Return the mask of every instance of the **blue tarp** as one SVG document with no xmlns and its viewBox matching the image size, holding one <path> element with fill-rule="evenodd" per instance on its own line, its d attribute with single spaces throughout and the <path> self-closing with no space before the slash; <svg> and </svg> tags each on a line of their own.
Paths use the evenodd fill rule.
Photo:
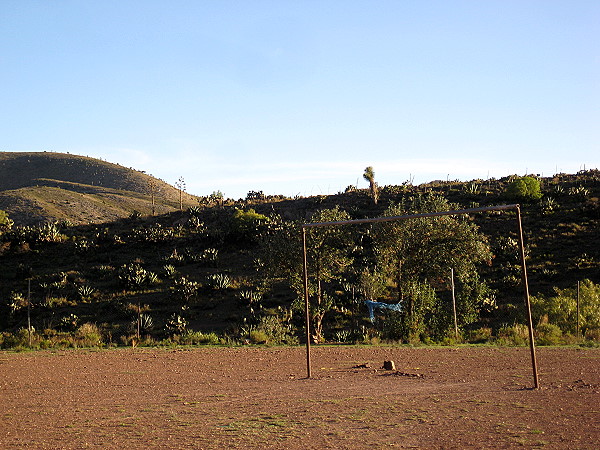
<svg viewBox="0 0 600 450">
<path fill-rule="evenodd" d="M 371 322 L 374 322 L 374 309 L 388 309 L 397 311 L 401 311 L 401 304 L 390 304 L 381 302 L 377 302 L 366 300 L 365 303 L 369 309 L 369 313 Z"/>
</svg>

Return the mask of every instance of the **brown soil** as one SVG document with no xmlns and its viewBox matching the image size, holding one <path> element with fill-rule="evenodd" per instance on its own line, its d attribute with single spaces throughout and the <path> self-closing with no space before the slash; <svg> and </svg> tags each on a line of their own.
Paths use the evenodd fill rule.
<svg viewBox="0 0 600 450">
<path fill-rule="evenodd" d="M 71 351 L 18 354 L 0 353 L 0 448 L 344 448 L 416 447 L 421 448 L 513 448 L 518 446 L 554 448 L 598 448 L 600 437 L 600 349 L 538 348 L 540 389 L 534 391 L 531 364 L 527 348 L 474 348 L 318 347 L 312 351 L 312 379 L 306 379 L 306 362 L 304 348 L 206 348 L 189 350 L 127 349 L 108 351 Z M 394 360 L 395 371 L 382 370 L 384 360 Z"/>
</svg>

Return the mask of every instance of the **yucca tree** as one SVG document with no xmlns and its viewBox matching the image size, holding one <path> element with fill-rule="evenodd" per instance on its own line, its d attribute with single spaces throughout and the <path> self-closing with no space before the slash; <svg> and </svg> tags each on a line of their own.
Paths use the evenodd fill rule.
<svg viewBox="0 0 600 450">
<path fill-rule="evenodd" d="M 179 203 L 180 205 L 179 208 L 181 212 L 183 209 L 183 193 L 186 189 L 185 179 L 181 176 L 175 184 L 175 186 L 179 191 Z"/>
<path fill-rule="evenodd" d="M 365 180 L 369 181 L 370 185 L 370 193 L 375 205 L 377 204 L 379 195 L 377 182 L 376 184 L 375 180 L 375 176 L 374 171 L 372 166 L 368 166 L 365 170 L 363 177 Z"/>
</svg>

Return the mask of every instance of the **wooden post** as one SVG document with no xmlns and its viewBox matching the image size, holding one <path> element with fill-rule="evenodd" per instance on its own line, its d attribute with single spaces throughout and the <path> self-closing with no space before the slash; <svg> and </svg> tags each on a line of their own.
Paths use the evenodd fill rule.
<svg viewBox="0 0 600 450">
<path fill-rule="evenodd" d="M 27 306 L 28 328 L 28 337 L 29 347 L 31 348 L 32 344 L 32 340 L 31 319 L 30 315 L 31 305 L 31 279 L 29 279 L 28 282 L 28 293 Z"/>
<path fill-rule="evenodd" d="M 580 281 L 577 281 L 577 293 L 576 314 L 576 335 L 579 339 L 580 335 Z"/>
<path fill-rule="evenodd" d="M 458 332 L 457 317 L 456 301 L 455 294 L 454 271 L 454 270 L 455 269 L 451 268 L 451 278 L 452 296 L 453 308 L 454 320 L 455 334 L 455 338 L 458 342 L 459 334 Z"/>
<path fill-rule="evenodd" d="M 535 346 L 533 328 L 528 282 L 525 258 L 525 251 L 520 206 L 516 205 L 517 219 L 518 225 L 519 245 L 522 273 L 522 280 L 524 292 L 524 296 L 526 311 L 528 322 L 530 349 L 535 389 L 539 389 L 539 381 L 537 367 L 537 362 L 535 350 Z"/>
<path fill-rule="evenodd" d="M 137 328 L 137 339 L 140 340 L 141 338 L 140 334 L 141 322 L 141 305 L 140 301 L 138 301 Z"/>
<path fill-rule="evenodd" d="M 307 373 L 307 378 L 311 378 L 311 366 L 310 343 L 310 321 L 309 300 L 308 277 L 307 251 L 306 244 L 306 230 L 303 226 L 302 231 L 303 255 L 304 286 L 305 308 L 306 351 L 306 355 Z"/>
</svg>

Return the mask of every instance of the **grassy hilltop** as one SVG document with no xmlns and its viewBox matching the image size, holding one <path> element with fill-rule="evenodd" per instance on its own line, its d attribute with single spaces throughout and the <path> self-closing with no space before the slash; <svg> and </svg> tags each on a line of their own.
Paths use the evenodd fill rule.
<svg viewBox="0 0 600 450">
<path fill-rule="evenodd" d="M 152 192 L 154 191 L 156 213 L 165 213 L 179 209 L 179 192 L 175 187 L 142 172 L 93 158 L 68 154 L 45 152 L 0 152 L 0 210 L 7 211 L 10 217 L 18 224 L 28 225 L 45 221 L 67 220 L 75 224 L 100 223 L 127 217 L 135 210 L 145 215 L 152 214 Z M 184 201 L 186 206 L 197 204 L 196 198 L 184 192 Z"/>
</svg>

